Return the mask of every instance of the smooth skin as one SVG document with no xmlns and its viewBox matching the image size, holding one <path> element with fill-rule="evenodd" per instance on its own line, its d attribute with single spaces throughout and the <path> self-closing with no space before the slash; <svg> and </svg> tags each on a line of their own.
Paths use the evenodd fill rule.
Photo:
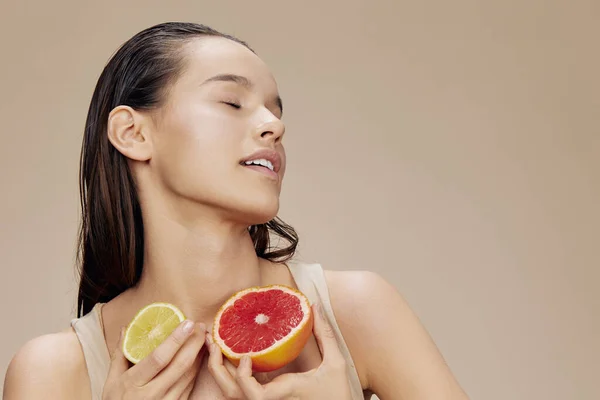
<svg viewBox="0 0 600 400">
<path fill-rule="evenodd" d="M 112 144 L 128 159 L 138 187 L 144 222 L 145 251 L 144 268 L 139 284 L 116 297 L 101 308 L 105 339 L 112 361 L 104 392 L 104 400 L 141 399 L 351 399 L 343 360 L 327 320 L 316 317 L 313 335 L 296 361 L 272 373 L 252 375 L 249 362 L 245 361 L 236 369 L 206 340 L 213 318 L 222 303 L 234 292 L 255 285 L 282 284 L 296 287 L 287 266 L 258 258 L 246 227 L 272 219 L 278 212 L 282 179 L 285 172 L 284 129 L 276 81 L 260 58 L 243 46 L 225 38 L 194 39 L 184 47 L 186 69 L 167 90 L 164 104 L 157 110 L 140 112 L 124 105 L 115 108 L 110 114 L 107 134 Z M 376 393 L 382 400 L 467 399 L 424 327 L 397 291 L 376 273 L 364 271 L 325 271 L 335 318 L 349 347 L 364 391 Z M 5 379 L 4 400 L 61 398 L 78 399 L 90 398 L 90 384 L 81 347 L 72 329 L 30 340 L 13 358 Z M 182 326 L 148 358 L 131 367 L 120 352 L 120 333 L 141 307 L 158 300 L 174 303 L 193 321 L 193 329 L 186 334 Z M 283 162 L 276 179 L 239 163 L 254 153 L 266 149 L 277 151 Z"/>
</svg>

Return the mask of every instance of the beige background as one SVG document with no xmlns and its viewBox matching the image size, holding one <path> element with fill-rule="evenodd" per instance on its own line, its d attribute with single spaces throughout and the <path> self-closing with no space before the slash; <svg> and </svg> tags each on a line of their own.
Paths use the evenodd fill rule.
<svg viewBox="0 0 600 400">
<path fill-rule="evenodd" d="M 95 2 L 85 6 L 76 1 L 1 3 L 0 189 L 1 322 L 0 371 L 2 376 L 13 352 L 31 337 L 65 328 L 73 314 L 76 283 L 73 265 L 77 218 L 77 165 L 84 119 L 93 87 L 103 65 L 120 44 L 142 28 L 168 20 L 187 20 L 206 23 L 247 40 L 275 71 L 286 106 L 287 142 L 290 164 L 283 196 L 282 216 L 296 227 L 302 238 L 300 257 L 336 269 L 370 269 L 380 272 L 402 292 L 425 323 L 463 386 L 474 400 L 600 399 L 600 323 L 599 319 L 600 165 L 600 2 L 592 1 L 355 1 L 314 2 L 263 1 L 243 2 Z"/>
</svg>

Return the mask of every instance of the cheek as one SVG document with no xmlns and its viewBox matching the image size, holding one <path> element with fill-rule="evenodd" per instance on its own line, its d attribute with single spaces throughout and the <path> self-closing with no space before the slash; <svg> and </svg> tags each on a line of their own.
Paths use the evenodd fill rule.
<svg viewBox="0 0 600 400">
<path fill-rule="evenodd" d="M 156 167 L 160 170 L 163 177 L 169 181 L 178 180 L 180 185 L 196 186 L 202 182 L 210 184 L 209 180 L 220 179 L 236 165 L 237 159 L 241 157 L 239 149 L 241 141 L 240 136 L 244 129 L 232 118 L 226 118 L 213 111 L 196 107 L 182 107 L 171 113 L 161 128 L 153 157 Z"/>
<path fill-rule="evenodd" d="M 164 132 L 164 141 L 169 147 L 170 143 L 179 147 L 181 152 L 189 153 L 194 157 L 211 158 L 228 149 L 230 153 L 240 142 L 240 137 L 243 131 L 241 124 L 234 119 L 207 107 L 197 107 L 189 106 L 180 108 L 172 116 L 171 123 Z"/>
</svg>

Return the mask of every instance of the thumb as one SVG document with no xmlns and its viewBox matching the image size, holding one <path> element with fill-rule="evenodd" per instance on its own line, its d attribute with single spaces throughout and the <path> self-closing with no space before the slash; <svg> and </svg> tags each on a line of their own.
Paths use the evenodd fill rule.
<svg viewBox="0 0 600 400">
<path fill-rule="evenodd" d="M 108 375 L 111 377 L 117 377 L 121 375 L 127 371 L 129 367 L 129 361 L 125 357 L 122 350 L 125 331 L 125 327 L 121 328 L 119 340 L 117 346 L 114 350 L 111 355 L 111 361 Z"/>
<path fill-rule="evenodd" d="M 343 357 L 339 349 L 334 329 L 333 328 L 327 319 L 324 313 L 322 303 L 320 302 L 317 304 L 313 305 L 313 312 L 315 315 L 313 328 L 315 337 L 323 358 L 323 363 L 333 360 L 339 361 Z"/>
</svg>

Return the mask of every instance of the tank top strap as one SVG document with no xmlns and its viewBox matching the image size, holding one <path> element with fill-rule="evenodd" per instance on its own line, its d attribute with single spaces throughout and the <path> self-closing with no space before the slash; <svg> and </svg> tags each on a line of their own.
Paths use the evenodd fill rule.
<svg viewBox="0 0 600 400">
<path fill-rule="evenodd" d="M 294 261 L 286 263 L 294 279 L 299 290 L 306 295 L 311 304 L 321 302 L 324 313 L 334 332 L 339 349 L 346 361 L 348 375 L 352 392 L 353 400 L 363 400 L 368 397 L 363 391 L 359 376 L 350 352 L 335 318 L 324 273 L 321 264 L 310 264 Z"/>
<path fill-rule="evenodd" d="M 80 318 L 73 319 L 70 323 L 78 338 L 82 348 L 90 381 L 91 391 L 93 400 L 101 400 L 103 388 L 107 377 L 110 364 L 110 358 L 104 337 L 101 314 L 102 303 L 97 303 L 89 313 Z"/>
</svg>

